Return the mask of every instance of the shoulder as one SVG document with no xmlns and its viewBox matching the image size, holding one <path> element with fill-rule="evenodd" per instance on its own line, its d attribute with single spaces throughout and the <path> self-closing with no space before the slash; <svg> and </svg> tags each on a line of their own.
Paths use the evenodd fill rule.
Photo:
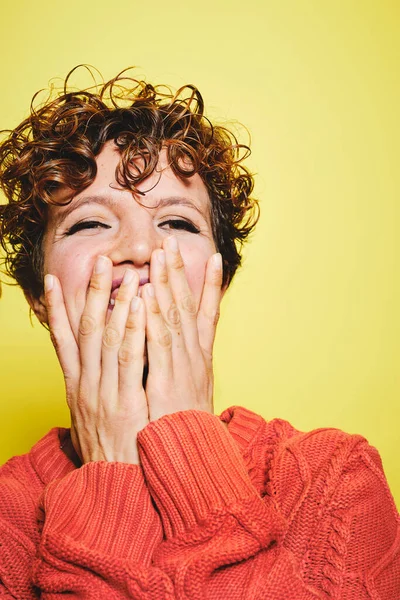
<svg viewBox="0 0 400 600">
<path fill-rule="evenodd" d="M 287 422 L 279 419 L 266 422 L 260 416 L 259 427 L 246 448 L 245 455 L 252 456 L 253 469 L 249 473 L 261 493 L 271 498 L 277 510 L 285 519 L 284 545 L 297 560 L 304 579 L 309 585 L 326 591 L 334 597 L 340 586 L 359 598 L 365 588 L 381 591 L 384 598 L 389 597 L 387 580 L 391 580 L 391 590 L 400 582 L 400 518 L 386 479 L 379 453 L 363 436 L 350 434 L 335 428 L 321 428 L 306 433 L 298 431 Z M 257 470 L 253 465 L 258 465 L 258 478 L 253 475 Z"/>
<path fill-rule="evenodd" d="M 335 428 L 320 428 L 307 432 L 302 432 L 292 429 L 290 437 L 281 437 L 277 454 L 277 464 L 286 469 L 296 465 L 300 473 L 308 474 L 307 479 L 313 480 L 323 472 L 331 472 L 341 471 L 345 464 L 355 456 L 371 448 L 363 436 L 355 434 L 350 434 Z"/>
<path fill-rule="evenodd" d="M 19 506 L 31 501 L 32 497 L 36 495 L 35 491 L 41 488 L 40 480 L 32 465 L 30 453 L 16 456 L 9 459 L 5 464 L 0 467 L 0 513 L 2 514 L 9 509 L 12 504 Z"/>
<path fill-rule="evenodd" d="M 29 452 L 19 455 L 14 456 L 0 466 L 0 484 L 9 481 L 23 482 L 27 479 L 32 480 L 33 482 L 41 480 L 43 469 L 46 470 L 46 465 L 51 462 L 50 456 L 56 457 L 60 448 L 60 435 L 67 430 L 60 428 L 53 428 L 37 442 L 34 445 Z"/>
<path fill-rule="evenodd" d="M 29 453 L 13 457 L 0 468 L 0 539 L 4 543 L 10 544 L 12 539 L 19 544 L 26 545 L 25 539 L 35 539 L 36 535 L 37 507 L 37 501 L 41 491 L 40 482 L 31 464 Z"/>
<path fill-rule="evenodd" d="M 36 443 L 28 453 L 13 457 L 0 467 L 0 517 L 3 527 L 9 525 L 14 526 L 23 531 L 31 534 L 36 525 L 39 500 L 45 486 L 51 479 L 55 478 L 60 470 L 60 454 L 61 456 L 59 434 L 66 430 L 55 428 L 50 431 L 40 440 Z M 68 462 L 65 456 L 61 461 Z"/>
<path fill-rule="evenodd" d="M 371 485 L 382 485 L 388 490 L 379 453 L 362 435 L 350 434 L 336 428 L 321 428 L 306 432 L 299 431 L 288 422 L 282 419 L 274 419 L 269 421 L 249 410 L 241 407 L 233 407 L 223 412 L 220 418 L 228 423 L 228 428 L 240 448 L 253 483 L 262 495 L 272 495 L 281 511 L 287 518 L 304 503 L 319 505 L 328 502 L 330 498 L 339 488 L 344 494 L 347 488 L 355 484 L 355 474 L 359 478 L 367 474 Z"/>
<path fill-rule="evenodd" d="M 359 598 L 367 585 L 370 590 L 385 590 L 387 577 L 391 578 L 391 590 L 400 580 L 400 521 L 395 502 L 389 488 L 378 451 L 362 436 L 349 434 L 337 429 L 319 429 L 306 433 L 298 432 L 280 443 L 271 472 L 270 491 L 277 507 L 286 519 L 287 525 L 284 544 L 298 560 L 305 580 L 311 585 L 317 584 L 334 597 L 340 584 Z"/>
<path fill-rule="evenodd" d="M 290 437 L 281 437 L 277 446 L 271 471 L 270 489 L 286 517 L 305 503 L 321 507 L 327 503 L 338 487 L 339 483 L 343 486 L 345 479 L 343 479 L 344 473 L 356 463 L 359 467 L 365 457 L 371 457 L 375 462 L 377 466 L 381 465 L 379 455 L 375 449 L 370 447 L 366 439 L 359 435 L 350 434 L 335 428 L 321 428 L 307 432 L 293 431 Z"/>
<path fill-rule="evenodd" d="M 306 432 L 299 431 L 287 421 L 277 418 L 267 421 L 261 416 L 244 407 L 234 406 L 222 412 L 220 419 L 228 424 L 228 429 L 245 455 L 269 446 L 274 456 L 275 468 L 279 465 L 290 468 L 290 463 L 298 463 L 301 471 L 303 466 L 311 474 L 319 472 L 322 467 L 333 458 L 338 463 L 345 461 L 358 448 L 369 447 L 366 439 L 359 435 L 350 434 L 335 428 L 321 428 Z"/>
</svg>

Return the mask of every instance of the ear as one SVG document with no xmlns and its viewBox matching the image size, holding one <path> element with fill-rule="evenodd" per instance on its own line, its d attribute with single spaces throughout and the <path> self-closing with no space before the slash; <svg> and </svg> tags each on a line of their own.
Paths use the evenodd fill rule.
<svg viewBox="0 0 400 600">
<path fill-rule="evenodd" d="M 39 321 L 43 324 L 48 324 L 48 316 L 43 293 L 38 299 L 28 292 L 24 292 L 26 300 L 35 314 Z"/>
</svg>

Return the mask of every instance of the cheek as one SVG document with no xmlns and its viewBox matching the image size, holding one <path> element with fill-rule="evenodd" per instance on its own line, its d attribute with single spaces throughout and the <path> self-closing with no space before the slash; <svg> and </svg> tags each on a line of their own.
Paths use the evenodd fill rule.
<svg viewBox="0 0 400 600">
<path fill-rule="evenodd" d="M 191 252 L 185 253 L 182 248 L 182 256 L 185 266 L 185 272 L 188 283 L 192 293 L 196 301 L 197 305 L 199 305 L 203 289 L 207 262 L 209 257 L 213 254 L 213 250 L 211 249 L 207 252 Z"/>
<path fill-rule="evenodd" d="M 195 297 L 196 301 L 199 301 L 204 283 L 205 275 L 204 270 L 205 266 L 201 273 L 199 270 L 185 268 L 187 280 L 190 288 L 194 297 Z"/>
<path fill-rule="evenodd" d="M 76 333 L 81 315 L 85 304 L 86 294 L 94 264 L 95 258 L 87 254 L 77 253 L 66 253 L 61 255 L 52 257 L 51 260 L 45 262 L 45 272 L 51 273 L 57 276 L 60 282 L 66 307 L 74 332 Z"/>
</svg>

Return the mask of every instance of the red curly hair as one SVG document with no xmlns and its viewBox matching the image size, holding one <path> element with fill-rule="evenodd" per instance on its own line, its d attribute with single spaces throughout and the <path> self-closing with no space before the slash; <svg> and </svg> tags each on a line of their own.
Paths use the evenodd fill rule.
<svg viewBox="0 0 400 600">
<path fill-rule="evenodd" d="M 0 242 L 4 252 L 2 271 L 15 280 L 25 293 L 37 298 L 42 294 L 44 277 L 42 243 L 46 225 L 46 206 L 55 203 L 54 192 L 65 186 L 78 193 L 91 184 L 96 176 L 96 157 L 106 142 L 113 139 L 122 155 L 116 175 L 119 185 L 138 193 L 136 186 L 152 174 L 157 165 L 161 149 L 167 149 L 168 161 L 176 176 L 186 178 L 199 173 L 209 193 L 212 228 L 215 245 L 222 255 L 224 269 L 223 284 L 228 286 L 241 262 L 241 247 L 260 217 L 258 202 L 250 197 L 253 190 L 253 176 L 241 162 L 251 153 L 248 146 L 239 144 L 234 134 L 224 127 L 214 125 L 204 116 L 204 103 L 200 92 L 192 85 L 183 86 L 175 94 L 167 86 L 154 86 L 130 77 L 125 70 L 108 82 L 77 91 L 69 88 L 69 79 L 76 68 L 68 74 L 61 91 L 51 93 L 47 101 L 36 109 L 34 105 L 37 94 L 33 98 L 29 117 L 13 130 L 2 132 L 5 137 L 0 145 L 0 185 L 9 203 L 0 206 Z"/>
</svg>

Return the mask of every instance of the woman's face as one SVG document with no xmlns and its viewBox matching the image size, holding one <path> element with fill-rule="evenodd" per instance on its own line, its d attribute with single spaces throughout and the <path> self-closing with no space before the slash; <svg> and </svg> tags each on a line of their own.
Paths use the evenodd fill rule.
<svg viewBox="0 0 400 600">
<path fill-rule="evenodd" d="M 210 215 L 210 201 L 205 185 L 198 174 L 184 180 L 177 178 L 167 164 L 166 151 L 162 152 L 157 170 L 137 187 L 144 195 L 135 195 L 129 190 L 120 188 L 115 178 L 115 172 L 121 156 L 113 142 L 108 142 L 97 158 L 97 175 L 92 184 L 74 197 L 68 206 L 49 206 L 48 221 L 43 243 L 44 257 L 44 272 L 56 275 L 60 281 L 72 330 L 77 340 L 80 319 L 84 309 L 89 283 L 97 255 L 107 255 L 113 263 L 113 284 L 117 285 L 126 269 L 134 269 L 139 273 L 141 285 L 149 281 L 151 253 L 161 247 L 163 239 L 173 234 L 178 240 L 188 282 L 198 306 L 200 302 L 204 281 L 207 260 L 216 250 L 212 234 Z"/>
</svg>

